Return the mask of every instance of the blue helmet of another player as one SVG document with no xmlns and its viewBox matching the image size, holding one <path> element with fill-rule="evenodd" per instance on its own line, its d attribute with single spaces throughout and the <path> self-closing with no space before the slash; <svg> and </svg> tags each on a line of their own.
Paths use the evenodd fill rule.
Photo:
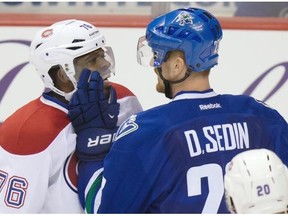
<svg viewBox="0 0 288 216">
<path fill-rule="evenodd" d="M 210 13 L 202 9 L 194 8 L 184 8 L 172 11 L 164 15 L 158 17 L 149 23 L 146 32 L 146 37 L 139 40 L 138 49 L 138 62 L 143 65 L 147 65 L 147 61 L 150 66 L 156 67 L 160 67 L 165 60 L 168 52 L 175 50 L 179 50 L 184 52 L 187 66 L 195 72 L 200 72 L 213 67 L 218 63 L 218 48 L 219 42 L 222 38 L 222 29 L 218 20 Z M 150 58 L 144 55 L 144 49 L 145 41 L 152 50 L 153 54 Z"/>
</svg>

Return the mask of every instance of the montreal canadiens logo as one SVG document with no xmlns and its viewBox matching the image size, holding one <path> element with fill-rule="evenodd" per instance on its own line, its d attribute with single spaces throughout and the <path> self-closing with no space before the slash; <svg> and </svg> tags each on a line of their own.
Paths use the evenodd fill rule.
<svg viewBox="0 0 288 216">
<path fill-rule="evenodd" d="M 52 35 L 53 35 L 53 29 L 49 29 L 45 30 L 44 33 L 43 31 L 41 36 L 44 38 L 46 38 Z"/>
<path fill-rule="evenodd" d="M 63 175 L 64 173 L 64 178 L 66 182 L 66 183 L 71 189 L 72 190 L 77 193 L 78 174 L 78 161 L 75 153 L 74 151 L 66 160 L 64 166 Z"/>
</svg>

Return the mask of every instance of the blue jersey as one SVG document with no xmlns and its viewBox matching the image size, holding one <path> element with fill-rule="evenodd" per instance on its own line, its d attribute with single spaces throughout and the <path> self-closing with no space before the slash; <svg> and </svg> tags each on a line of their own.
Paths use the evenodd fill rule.
<svg viewBox="0 0 288 216">
<path fill-rule="evenodd" d="M 79 182 L 83 178 L 80 189 L 85 201 L 87 211 L 103 213 L 228 213 L 224 198 L 224 186 L 223 181 L 227 163 L 238 153 L 251 149 L 265 148 L 276 152 L 283 162 L 288 166 L 288 125 L 282 116 L 275 110 L 249 96 L 219 95 L 212 90 L 202 92 L 181 92 L 168 104 L 151 109 L 132 116 L 121 125 L 117 133 L 116 140 L 104 161 L 104 169 L 101 189 L 97 192 L 96 185 L 102 173 L 101 165 L 96 162 L 87 163 L 80 168 L 80 177 Z"/>
</svg>

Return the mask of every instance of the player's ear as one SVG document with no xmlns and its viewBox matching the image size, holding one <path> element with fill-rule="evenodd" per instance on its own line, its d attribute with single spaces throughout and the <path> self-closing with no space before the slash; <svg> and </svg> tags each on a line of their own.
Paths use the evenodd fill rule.
<svg viewBox="0 0 288 216">
<path fill-rule="evenodd" d="M 185 66 L 185 62 L 183 58 L 179 56 L 177 58 L 176 56 L 175 65 L 175 70 L 181 72 Z"/>
<path fill-rule="evenodd" d="M 70 81 L 66 74 L 60 66 L 57 72 L 56 71 L 57 75 L 56 75 L 58 80 L 61 82 L 65 83 L 66 82 L 70 82 Z"/>
<path fill-rule="evenodd" d="M 56 79 L 55 86 L 61 90 L 67 93 L 72 91 L 74 89 L 74 85 L 73 84 L 64 71 L 61 67 L 56 71 L 56 76 L 55 74 Z"/>
<path fill-rule="evenodd" d="M 172 67 L 175 72 L 175 74 L 178 74 L 187 69 L 186 66 L 184 58 L 184 56 L 183 52 L 179 51 L 173 51 L 175 52 L 171 52 L 170 54 Z"/>
</svg>

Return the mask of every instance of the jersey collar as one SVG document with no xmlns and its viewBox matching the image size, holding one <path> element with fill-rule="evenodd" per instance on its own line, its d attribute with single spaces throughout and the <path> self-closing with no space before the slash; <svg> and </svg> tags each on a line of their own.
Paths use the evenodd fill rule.
<svg viewBox="0 0 288 216">
<path fill-rule="evenodd" d="M 45 104 L 60 110 L 66 113 L 68 113 L 68 105 L 64 103 L 53 97 L 52 97 L 45 93 L 44 92 L 40 98 L 41 102 L 43 102 Z"/>
<path fill-rule="evenodd" d="M 186 99 L 198 99 L 214 97 L 218 95 L 213 89 L 208 89 L 210 90 L 202 91 L 183 91 L 178 93 L 172 100 L 173 101 L 181 100 Z"/>
</svg>

